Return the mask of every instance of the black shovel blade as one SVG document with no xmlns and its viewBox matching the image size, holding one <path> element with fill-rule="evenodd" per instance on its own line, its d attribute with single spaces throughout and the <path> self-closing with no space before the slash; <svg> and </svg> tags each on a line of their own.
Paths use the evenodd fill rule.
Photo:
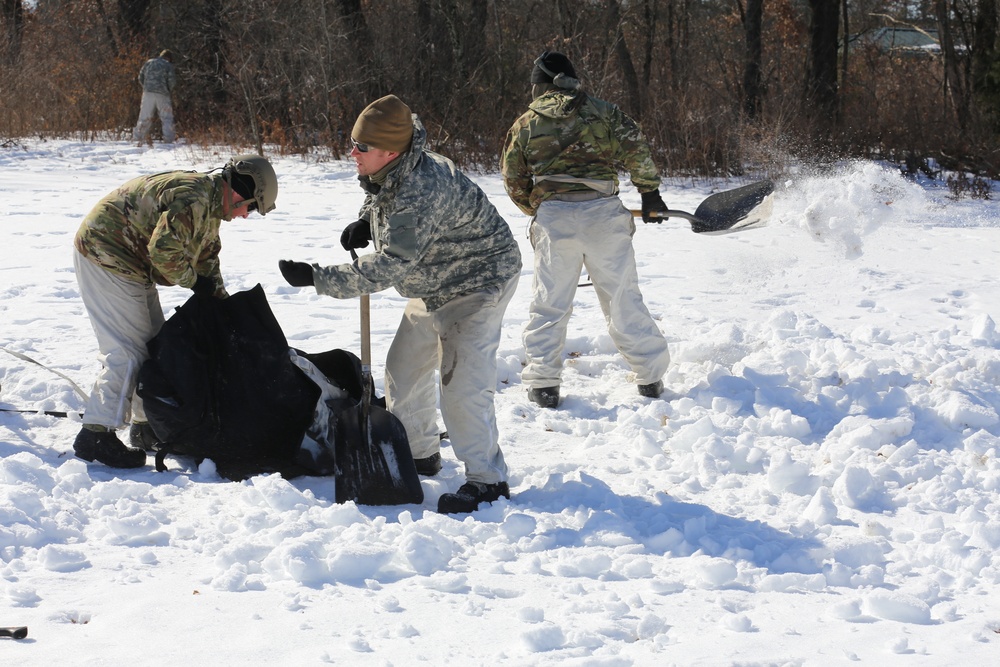
<svg viewBox="0 0 1000 667">
<path fill-rule="evenodd" d="M 380 406 L 374 405 L 365 406 L 349 399 L 339 399 L 328 403 L 337 416 L 334 435 L 335 445 L 335 457 L 336 503 L 351 501 L 365 505 L 384 505 L 419 504 L 423 502 L 423 493 L 410 449 L 405 429 L 399 419 Z"/>
<path fill-rule="evenodd" d="M 769 197 L 774 189 L 774 182 L 765 180 L 709 196 L 698 207 L 691 222 L 692 230 L 697 233 L 712 234 L 723 234 L 763 225 L 770 215 L 772 201 Z"/>
</svg>

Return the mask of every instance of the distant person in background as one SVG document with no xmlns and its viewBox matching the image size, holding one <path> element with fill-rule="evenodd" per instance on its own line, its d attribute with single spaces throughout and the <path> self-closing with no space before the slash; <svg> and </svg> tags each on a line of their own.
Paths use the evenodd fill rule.
<svg viewBox="0 0 1000 667">
<path fill-rule="evenodd" d="M 162 50 L 158 57 L 147 60 L 139 71 L 138 80 L 143 88 L 139 118 L 133 132 L 133 138 L 141 145 L 146 142 L 151 128 L 154 112 L 160 117 L 164 143 L 171 143 L 175 140 L 174 119 L 172 104 L 172 92 L 176 83 L 176 74 L 171 50 Z"/>
<path fill-rule="evenodd" d="M 103 198 L 85 218 L 75 237 L 74 267 L 81 297 L 97 338 L 102 366 L 83 415 L 83 426 L 73 443 L 76 457 L 118 468 L 136 468 L 146 464 L 146 452 L 158 448 L 159 441 L 148 422 L 140 398 L 133 396 L 140 366 L 149 357 L 146 345 L 165 323 L 156 285 L 181 286 L 204 298 L 226 298 L 219 260 L 221 221 L 247 217 L 254 209 L 263 215 L 274 209 L 278 186 L 273 166 L 263 157 L 255 155 L 234 156 L 219 172 L 174 171 L 134 178 Z M 131 422 L 129 447 L 119 440 L 116 431 Z"/>
</svg>

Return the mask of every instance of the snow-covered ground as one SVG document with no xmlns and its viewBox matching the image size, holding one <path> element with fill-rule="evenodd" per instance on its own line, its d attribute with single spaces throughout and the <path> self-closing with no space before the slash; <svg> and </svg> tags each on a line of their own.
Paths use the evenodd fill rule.
<svg viewBox="0 0 1000 667">
<path fill-rule="evenodd" d="M 422 506 L 374 507 L 335 504 L 331 479 L 264 476 L 233 484 L 186 459 L 170 459 L 171 471 L 117 471 L 72 457 L 77 420 L 0 411 L 0 626 L 29 626 L 27 640 L 0 639 L 3 665 L 239 664 L 298 665 L 993 665 L 1000 649 L 1000 345 L 999 318 L 1000 212 L 993 201 L 951 201 L 940 185 L 914 184 L 875 164 L 861 162 L 818 174 L 798 174 L 779 184 L 770 226 L 725 236 L 696 236 L 684 221 L 638 226 L 635 241 L 644 298 L 670 341 L 673 359 L 664 400 L 641 399 L 610 340 L 592 288 L 579 288 L 568 344 L 562 407 L 550 412 L 529 404 L 519 378 L 532 271 L 525 219 L 509 201 L 496 173 L 476 177 L 520 239 L 526 265 L 504 327 L 496 408 L 514 496 L 463 518 L 435 514 L 437 497 L 465 479 L 450 449 L 439 477 L 423 479 L 426 500 Z M 0 347 L 39 360 L 48 370 L 0 350 L 0 408 L 77 411 L 84 403 L 64 374 L 87 391 L 98 369 L 96 345 L 72 274 L 72 239 L 82 217 L 101 196 L 132 176 L 172 168 L 208 169 L 223 165 L 230 154 L 191 148 L 32 140 L 0 151 Z M 334 263 L 349 261 L 337 240 L 363 199 L 351 163 L 276 158 L 281 189 L 274 214 L 224 224 L 222 266 L 230 293 L 262 284 L 291 345 L 312 352 L 336 348 L 359 350 L 358 304 L 287 286 L 276 269 L 279 258 Z M 372 295 L 373 361 L 379 394 L 382 364 L 405 301 L 393 291 Z M 708 193 L 742 184 L 677 182 L 662 187 L 668 205 L 692 211 Z M 188 299 L 188 290 L 169 288 L 160 291 L 166 312 Z"/>
</svg>

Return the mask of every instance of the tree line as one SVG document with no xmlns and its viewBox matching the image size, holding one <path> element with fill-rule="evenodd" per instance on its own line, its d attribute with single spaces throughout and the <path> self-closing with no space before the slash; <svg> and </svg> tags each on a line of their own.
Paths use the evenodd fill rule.
<svg viewBox="0 0 1000 667">
<path fill-rule="evenodd" d="M 179 79 L 174 102 L 179 133 L 190 141 L 339 156 L 348 150 L 350 130 L 360 109 L 383 94 L 395 93 L 423 118 L 431 146 L 464 165 L 494 169 L 506 131 L 529 103 L 532 61 L 544 50 L 563 51 L 574 63 L 587 91 L 616 103 L 641 123 L 663 171 L 675 175 L 728 175 L 779 170 L 791 160 L 863 157 L 894 161 L 912 171 L 939 167 L 990 178 L 1000 177 L 1000 0 L 465 0 L 0 0 L 0 141 L 32 136 L 128 138 L 139 108 L 138 68 L 164 47 L 173 51 Z"/>
</svg>

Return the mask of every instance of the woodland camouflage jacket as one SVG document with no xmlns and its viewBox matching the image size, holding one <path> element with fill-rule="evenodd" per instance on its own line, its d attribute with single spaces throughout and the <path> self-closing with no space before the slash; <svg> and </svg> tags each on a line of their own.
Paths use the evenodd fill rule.
<svg viewBox="0 0 1000 667">
<path fill-rule="evenodd" d="M 421 298 L 431 312 L 459 295 L 501 286 L 519 273 L 521 266 L 520 251 L 508 226 L 482 190 L 459 170 L 452 161 L 425 148 L 426 133 L 420 120 L 413 115 L 414 133 L 411 147 L 380 188 L 362 176 L 360 180 L 368 193 L 359 215 L 370 222 L 375 253 L 360 256 L 355 263 L 323 267 L 313 265 L 316 292 L 339 298 L 349 298 L 394 287 L 406 298 Z"/>
<path fill-rule="evenodd" d="M 145 284 L 176 285 L 191 289 L 199 274 L 215 279 L 218 296 L 225 296 L 219 262 L 221 243 L 219 232 L 221 220 L 230 218 L 223 215 L 223 175 L 176 171 L 134 178 L 103 198 L 85 218 L 75 237 L 75 248 L 90 261 L 127 279 Z"/>
<path fill-rule="evenodd" d="M 147 60 L 139 71 L 138 79 L 145 92 L 159 93 L 169 95 L 175 86 L 176 80 L 175 66 L 166 59 L 157 57 Z"/>
<path fill-rule="evenodd" d="M 564 176 L 613 182 L 617 189 L 618 171 L 623 168 L 629 172 L 632 182 L 640 193 L 656 190 L 660 184 L 659 173 L 651 157 L 649 146 L 637 124 L 615 105 L 595 98 L 582 91 L 553 90 L 532 101 L 527 112 L 517 119 L 508 133 L 501 161 L 501 170 L 505 187 L 512 201 L 526 214 L 534 215 L 540 203 L 556 193 L 588 190 L 587 185 L 544 180 L 535 181 L 537 176 Z"/>
</svg>

